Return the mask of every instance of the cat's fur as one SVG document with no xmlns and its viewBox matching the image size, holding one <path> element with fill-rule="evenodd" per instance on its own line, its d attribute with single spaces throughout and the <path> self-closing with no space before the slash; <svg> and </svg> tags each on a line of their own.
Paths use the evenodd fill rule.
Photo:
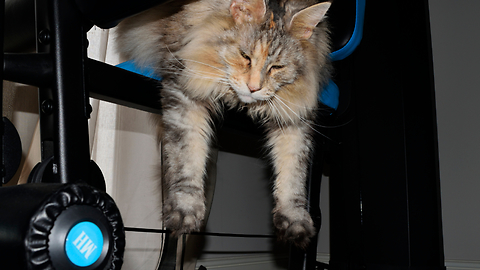
<svg viewBox="0 0 480 270">
<path fill-rule="evenodd" d="M 211 117 L 221 113 L 221 103 L 231 107 L 246 108 L 249 115 L 265 125 L 268 146 L 275 174 L 274 195 L 276 205 L 274 211 L 274 224 L 282 238 L 290 240 L 304 247 L 315 232 L 312 220 L 306 209 L 305 184 L 308 164 L 313 146 L 311 125 L 314 119 L 319 91 L 328 78 L 330 73 L 328 32 L 324 16 L 331 3 L 326 2 L 318 4 L 313 0 L 236 0 L 188 0 L 182 3 L 175 1 L 165 6 L 160 6 L 125 20 L 119 27 L 120 52 L 140 66 L 151 66 L 163 77 L 161 99 L 163 110 L 161 139 L 163 146 L 163 172 L 164 186 L 167 190 L 163 210 L 165 226 L 178 234 L 199 230 L 204 217 L 205 210 L 204 185 L 205 168 L 212 136 Z"/>
</svg>

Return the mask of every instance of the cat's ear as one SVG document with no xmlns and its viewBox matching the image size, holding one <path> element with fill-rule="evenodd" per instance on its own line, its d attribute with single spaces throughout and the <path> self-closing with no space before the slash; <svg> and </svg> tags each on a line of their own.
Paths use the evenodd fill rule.
<svg viewBox="0 0 480 270">
<path fill-rule="evenodd" d="M 266 7 L 265 0 L 232 0 L 230 7 L 230 12 L 236 24 L 241 24 L 247 22 L 255 23 L 260 21 L 264 16 L 266 12 Z"/>
<path fill-rule="evenodd" d="M 329 2 L 324 2 L 309 7 L 302 10 L 293 15 L 289 25 L 289 30 L 292 35 L 300 39 L 306 39 L 310 38 L 313 33 L 314 28 L 325 18 L 326 13 L 330 7 L 331 3 Z"/>
</svg>

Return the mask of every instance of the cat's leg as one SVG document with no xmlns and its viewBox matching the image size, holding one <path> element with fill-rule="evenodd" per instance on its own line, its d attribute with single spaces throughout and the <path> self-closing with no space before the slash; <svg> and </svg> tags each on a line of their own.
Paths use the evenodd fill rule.
<svg viewBox="0 0 480 270">
<path fill-rule="evenodd" d="M 271 152 L 275 176 L 274 191 L 275 207 L 273 211 L 274 217 L 274 224 L 278 231 L 280 237 L 286 240 L 291 241 L 302 248 L 309 244 L 309 239 L 315 234 L 315 230 L 313 222 L 307 210 L 306 185 L 307 172 L 313 145 L 311 134 L 311 130 L 305 123 L 300 123 L 296 125 L 284 126 L 280 128 L 278 126 L 270 127 L 268 135 L 268 142 Z"/>
<path fill-rule="evenodd" d="M 164 90 L 162 98 L 163 113 L 162 162 L 164 198 L 163 212 L 164 226 L 177 235 L 199 230 L 205 215 L 204 179 L 212 131 L 209 112 L 205 105 L 197 101 L 192 100 L 179 91 Z"/>
</svg>

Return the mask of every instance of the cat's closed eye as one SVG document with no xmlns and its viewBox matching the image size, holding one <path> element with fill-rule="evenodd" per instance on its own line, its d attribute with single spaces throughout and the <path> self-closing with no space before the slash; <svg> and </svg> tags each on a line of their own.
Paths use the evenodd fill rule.
<svg viewBox="0 0 480 270">
<path fill-rule="evenodd" d="M 251 64 L 251 59 L 244 51 L 240 50 L 240 53 L 242 57 L 246 60 L 247 60 L 249 65 Z"/>
<path fill-rule="evenodd" d="M 284 68 L 286 66 L 280 65 L 272 65 L 269 70 L 270 75 L 271 74 Z"/>
</svg>

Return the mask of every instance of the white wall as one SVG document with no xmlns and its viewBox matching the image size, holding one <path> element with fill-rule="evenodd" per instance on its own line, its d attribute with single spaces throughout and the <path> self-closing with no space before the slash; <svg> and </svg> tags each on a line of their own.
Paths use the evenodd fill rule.
<svg viewBox="0 0 480 270">
<path fill-rule="evenodd" d="M 472 0 L 429 0 L 434 63 L 440 162 L 440 170 L 442 194 L 443 220 L 445 253 L 447 262 L 454 260 L 480 262 L 480 127 L 480 1 Z"/>
</svg>

